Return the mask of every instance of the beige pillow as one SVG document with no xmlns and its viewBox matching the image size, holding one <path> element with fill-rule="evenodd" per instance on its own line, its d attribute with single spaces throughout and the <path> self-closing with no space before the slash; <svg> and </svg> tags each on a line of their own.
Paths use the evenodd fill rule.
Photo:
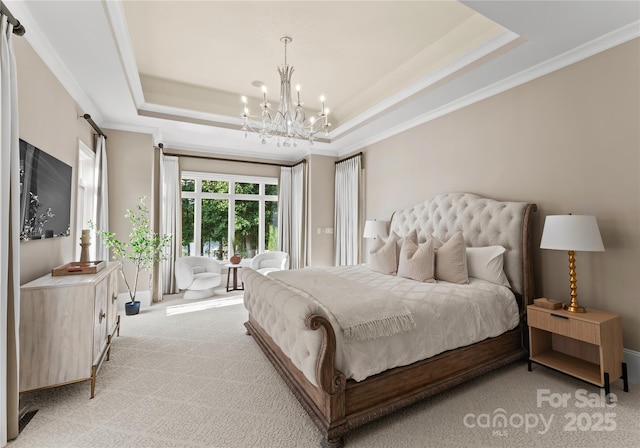
<svg viewBox="0 0 640 448">
<path fill-rule="evenodd" d="M 373 247 L 370 251 L 370 262 L 372 270 L 386 274 L 394 275 L 396 273 L 398 264 L 397 261 L 397 249 L 399 238 L 393 231 L 391 235 L 385 242 L 379 235 L 376 239 Z"/>
<path fill-rule="evenodd" d="M 468 283 L 468 272 L 466 254 L 466 249 L 463 237 L 461 232 L 457 232 L 444 244 L 434 237 L 435 252 L 435 279 L 455 283 L 464 284 Z"/>
<path fill-rule="evenodd" d="M 397 250 L 398 264 L 400 259 L 400 255 L 403 243 L 406 240 L 410 240 L 417 244 L 418 240 L 417 231 L 414 229 L 409 232 L 405 237 L 401 237 L 399 236 L 394 232 L 391 233 L 394 235 L 398 238 L 397 243 Z"/>
<path fill-rule="evenodd" d="M 424 243 L 419 244 L 411 238 L 404 238 L 400 254 L 397 275 L 401 277 L 407 278 L 423 282 L 435 282 L 434 274 L 435 266 L 435 250 L 433 238 L 430 238 Z"/>
</svg>

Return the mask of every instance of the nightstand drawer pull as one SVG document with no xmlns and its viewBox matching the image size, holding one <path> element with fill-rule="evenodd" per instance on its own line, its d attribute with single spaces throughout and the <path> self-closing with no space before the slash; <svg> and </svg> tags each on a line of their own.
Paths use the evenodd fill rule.
<svg viewBox="0 0 640 448">
<path fill-rule="evenodd" d="M 566 319 L 568 320 L 569 318 L 566 316 L 559 315 L 551 313 L 550 312 L 551 316 L 559 318 Z"/>
</svg>

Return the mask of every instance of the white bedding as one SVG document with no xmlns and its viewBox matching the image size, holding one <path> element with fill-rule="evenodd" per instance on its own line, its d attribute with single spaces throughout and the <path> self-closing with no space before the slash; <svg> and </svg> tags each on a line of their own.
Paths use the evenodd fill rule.
<svg viewBox="0 0 640 448">
<path fill-rule="evenodd" d="M 416 324 L 415 330 L 391 336 L 360 342 L 345 343 L 341 331 L 336 331 L 337 348 L 336 367 L 348 377 L 358 381 L 394 367 L 406 365 L 435 355 L 448 350 L 472 344 L 490 337 L 494 337 L 516 327 L 519 322 L 518 305 L 512 292 L 506 287 L 470 277 L 470 284 L 434 283 L 425 283 L 394 276 L 381 274 L 365 266 L 316 268 L 356 282 L 390 291 L 390 300 L 402 300 L 410 309 Z M 298 368 L 315 384 L 315 355 L 319 346 L 319 332 L 311 333 L 304 328 L 304 317 L 321 309 L 336 330 L 339 326 L 330 312 L 306 293 L 285 288 L 272 279 L 255 277 L 251 272 L 243 280 L 252 282 L 251 293 L 245 294 L 245 305 L 254 317 Z"/>
</svg>

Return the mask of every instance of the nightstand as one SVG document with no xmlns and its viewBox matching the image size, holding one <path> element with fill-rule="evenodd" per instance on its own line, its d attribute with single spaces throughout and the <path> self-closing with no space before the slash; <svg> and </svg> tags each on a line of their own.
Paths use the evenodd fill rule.
<svg viewBox="0 0 640 448">
<path fill-rule="evenodd" d="M 532 362 L 555 369 L 605 389 L 606 396 L 610 391 L 610 379 L 623 378 L 624 391 L 628 392 L 627 364 L 623 362 L 623 351 L 621 319 L 619 315 L 590 309 L 585 313 L 574 313 L 561 309 L 548 309 L 529 304 L 527 308 L 527 318 L 529 327 L 530 355 L 527 369 L 531 371 Z"/>
</svg>

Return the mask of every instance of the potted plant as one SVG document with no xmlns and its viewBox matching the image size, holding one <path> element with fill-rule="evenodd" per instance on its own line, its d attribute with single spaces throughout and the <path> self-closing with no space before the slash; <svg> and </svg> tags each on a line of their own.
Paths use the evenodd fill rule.
<svg viewBox="0 0 640 448">
<path fill-rule="evenodd" d="M 125 305 L 125 311 L 127 315 L 138 314 L 140 306 L 140 301 L 136 300 L 136 295 L 139 276 L 142 270 L 148 270 L 150 280 L 149 284 L 151 289 L 151 277 L 154 264 L 167 258 L 163 250 L 170 244 L 172 235 L 160 236 L 151 230 L 149 220 L 149 211 L 145 204 L 146 197 L 141 196 L 136 210 L 127 209 L 125 215 L 131 226 L 131 231 L 128 242 L 117 239 L 115 233 L 96 229 L 96 233 L 102 236 L 103 242 L 112 252 L 114 259 L 121 259 L 120 272 L 127 288 L 130 300 Z M 135 268 L 132 278 L 128 278 L 124 270 L 124 260 L 131 262 Z M 95 227 L 92 221 L 90 223 L 91 228 Z"/>
</svg>

